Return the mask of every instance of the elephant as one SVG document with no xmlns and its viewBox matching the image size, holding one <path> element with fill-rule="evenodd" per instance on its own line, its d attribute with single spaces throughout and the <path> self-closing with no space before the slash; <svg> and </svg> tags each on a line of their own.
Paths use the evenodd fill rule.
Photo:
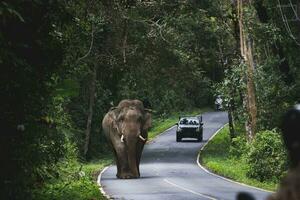
<svg viewBox="0 0 300 200">
<path fill-rule="evenodd" d="M 144 108 L 142 101 L 138 100 L 131 100 L 128 99 L 120 101 L 117 107 L 112 107 L 109 111 L 103 118 L 102 125 L 103 131 L 108 141 L 111 145 L 113 150 L 116 162 L 117 168 L 117 172 L 116 176 L 121 179 L 140 178 L 140 173 L 139 166 L 142 153 L 145 144 L 148 138 L 148 131 L 151 126 L 151 110 Z"/>
</svg>

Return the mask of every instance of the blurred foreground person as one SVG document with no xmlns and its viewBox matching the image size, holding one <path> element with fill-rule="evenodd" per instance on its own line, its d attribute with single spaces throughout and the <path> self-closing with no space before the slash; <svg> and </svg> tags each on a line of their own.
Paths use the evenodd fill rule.
<svg viewBox="0 0 300 200">
<path fill-rule="evenodd" d="M 287 149 L 290 160 L 290 168 L 286 176 L 282 181 L 277 192 L 267 198 L 267 200 L 300 200 L 300 103 L 292 109 L 287 112 L 284 117 L 282 125 L 282 135 L 285 145 Z M 254 200 L 253 196 L 247 193 L 239 193 L 236 200 Z"/>
<path fill-rule="evenodd" d="M 290 169 L 287 175 L 282 181 L 278 190 L 275 194 L 271 196 L 266 200 L 300 200 L 300 103 L 292 109 L 287 112 L 283 120 L 282 127 L 283 139 L 287 149 L 290 160 Z"/>
</svg>

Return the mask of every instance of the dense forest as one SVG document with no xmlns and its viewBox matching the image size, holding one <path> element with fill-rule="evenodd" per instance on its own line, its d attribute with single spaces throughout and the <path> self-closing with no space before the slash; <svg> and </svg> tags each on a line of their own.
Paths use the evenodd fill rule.
<svg viewBox="0 0 300 200">
<path fill-rule="evenodd" d="M 300 100 L 300 3 L 296 0 L 188 0 L 184 1 L 164 0 L 104 0 L 100 1 L 62 0 L 5 0 L 0 2 L 0 39 L 1 43 L 0 54 L 1 74 L 0 72 L 1 112 L 0 155 L 1 170 L 0 181 L 1 199 L 33 199 L 33 190 L 54 179 L 59 179 L 61 175 L 61 165 L 67 161 L 86 162 L 102 156 L 110 151 L 101 132 L 101 119 L 110 107 L 117 104 L 121 99 L 139 99 L 155 111 L 155 116 L 164 117 L 174 111 L 180 111 L 199 107 L 212 106 L 216 95 L 222 95 L 230 121 L 230 132 L 233 139 L 239 136 L 240 126 L 244 130 L 246 139 L 233 140 L 239 143 L 253 143 L 257 133 L 278 134 L 282 113 Z M 284 164 L 278 173 L 283 174 Z M 263 177 L 254 172 L 253 176 Z M 255 161 L 255 151 L 252 156 Z"/>
</svg>

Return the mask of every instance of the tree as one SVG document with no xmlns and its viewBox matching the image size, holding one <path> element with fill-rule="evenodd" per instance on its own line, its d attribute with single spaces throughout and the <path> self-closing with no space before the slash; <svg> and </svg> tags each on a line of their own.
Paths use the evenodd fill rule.
<svg viewBox="0 0 300 200">
<path fill-rule="evenodd" d="M 246 129 L 248 137 L 248 138 L 251 142 L 255 136 L 257 119 L 257 110 L 255 92 L 254 74 L 255 68 L 255 63 L 253 55 L 253 41 L 251 37 L 247 31 L 244 27 L 244 25 L 248 21 L 244 22 L 244 13 L 243 0 L 238 0 L 237 6 L 238 6 L 239 29 L 240 35 L 240 49 L 242 58 L 244 61 L 247 67 L 246 73 L 247 79 L 247 94 L 245 98 L 247 110 L 249 114 L 249 118 L 246 122 Z M 251 5 L 251 2 L 247 3 Z"/>
</svg>

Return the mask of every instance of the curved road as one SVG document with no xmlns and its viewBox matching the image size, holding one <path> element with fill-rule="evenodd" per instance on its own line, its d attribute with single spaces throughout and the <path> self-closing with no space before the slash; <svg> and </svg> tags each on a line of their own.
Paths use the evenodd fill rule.
<svg viewBox="0 0 300 200">
<path fill-rule="evenodd" d="M 204 128 L 204 141 L 199 143 L 193 140 L 188 140 L 184 139 L 183 142 L 177 143 L 175 137 L 176 128 L 174 127 L 166 131 L 151 142 L 145 146 L 140 167 L 141 179 L 132 179 L 122 180 L 116 178 L 116 166 L 111 166 L 99 177 L 103 189 L 112 199 L 155 200 L 183 200 L 201 199 L 206 200 L 223 200 L 234 200 L 238 191 L 245 191 L 253 194 L 257 200 L 264 200 L 269 193 L 263 191 L 231 182 L 218 177 L 206 172 L 198 166 L 196 161 L 199 150 L 215 132 L 227 122 L 227 114 L 224 112 L 212 112 L 203 114 Z"/>
</svg>

